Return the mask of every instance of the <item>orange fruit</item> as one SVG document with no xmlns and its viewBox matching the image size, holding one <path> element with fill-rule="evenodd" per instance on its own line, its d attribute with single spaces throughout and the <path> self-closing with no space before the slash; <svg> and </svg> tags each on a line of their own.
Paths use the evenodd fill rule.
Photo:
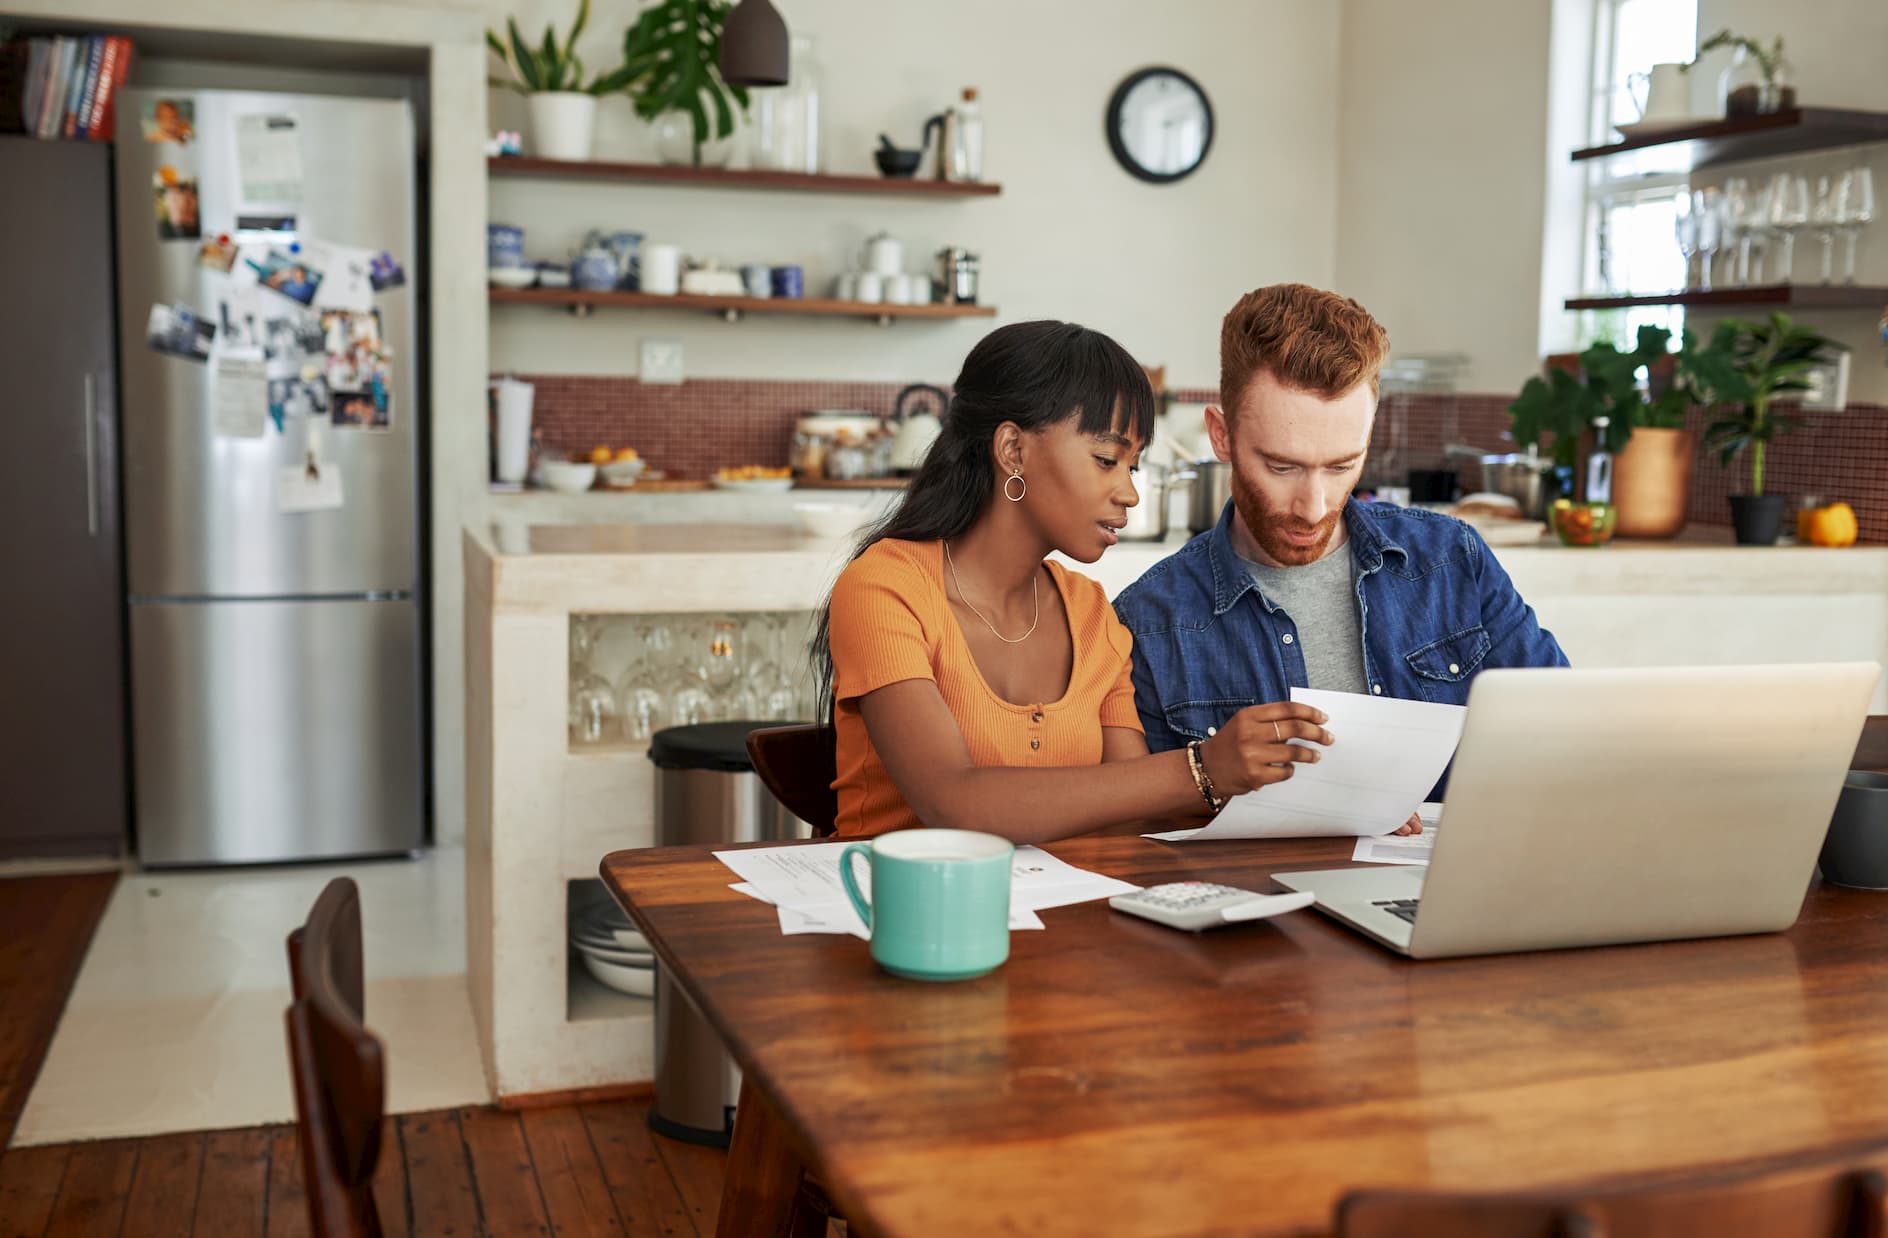
<svg viewBox="0 0 1888 1238">
<path fill-rule="evenodd" d="M 1809 541 L 1814 545 L 1826 547 L 1846 547 L 1854 544 L 1858 536 L 1858 522 L 1853 510 L 1845 501 L 1814 509 L 1809 518 Z"/>
<path fill-rule="evenodd" d="M 616 450 L 614 454 L 614 459 L 619 462 L 633 461 L 639 459 L 639 454 L 634 447 L 624 447 Z"/>
<path fill-rule="evenodd" d="M 588 458 L 591 463 L 600 465 L 610 463 L 613 457 L 613 453 L 609 447 L 600 445 L 592 448 Z"/>
</svg>

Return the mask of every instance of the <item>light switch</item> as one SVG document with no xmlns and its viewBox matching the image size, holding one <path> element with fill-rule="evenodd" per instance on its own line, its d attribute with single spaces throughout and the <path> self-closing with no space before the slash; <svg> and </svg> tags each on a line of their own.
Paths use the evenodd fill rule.
<svg viewBox="0 0 1888 1238">
<path fill-rule="evenodd" d="M 1836 353 L 1833 361 L 1813 368 L 1803 373 L 1801 377 L 1809 386 L 1801 392 L 1801 409 L 1815 411 L 1842 411 L 1846 405 L 1851 354 L 1845 350 Z"/>
<path fill-rule="evenodd" d="M 680 385 L 685 377 L 683 344 L 680 340 L 659 339 L 643 339 L 641 343 L 640 380 L 646 384 Z"/>
</svg>

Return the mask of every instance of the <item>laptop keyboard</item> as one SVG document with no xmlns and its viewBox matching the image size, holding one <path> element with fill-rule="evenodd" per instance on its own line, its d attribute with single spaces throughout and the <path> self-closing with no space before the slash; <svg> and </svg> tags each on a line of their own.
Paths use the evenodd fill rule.
<svg viewBox="0 0 1888 1238">
<path fill-rule="evenodd" d="M 1413 925 L 1420 899 L 1416 898 L 1407 899 L 1377 900 L 1372 904 Z"/>
</svg>

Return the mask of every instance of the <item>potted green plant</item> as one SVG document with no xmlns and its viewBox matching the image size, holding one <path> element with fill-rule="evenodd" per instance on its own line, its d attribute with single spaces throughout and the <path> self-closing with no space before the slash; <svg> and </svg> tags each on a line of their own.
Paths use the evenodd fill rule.
<svg viewBox="0 0 1888 1238">
<path fill-rule="evenodd" d="M 1662 329 L 1642 328 L 1639 349 L 1626 356 L 1642 358 L 1646 369 L 1645 395 L 1631 407 L 1631 431 L 1626 444 L 1616 457 L 1612 491 L 1619 510 L 1617 533 L 1624 537 L 1658 539 L 1675 537 L 1686 525 L 1692 472 L 1697 452 L 1696 434 L 1686 425 L 1692 406 L 1707 406 L 1736 381 L 1731 357 L 1716 341 L 1700 346 L 1693 332 L 1685 331 L 1665 365 L 1658 364 L 1670 334 Z M 1656 340 L 1657 351 L 1648 355 L 1647 342 Z"/>
<path fill-rule="evenodd" d="M 733 5 L 730 0 L 662 0 L 644 11 L 625 34 L 624 53 L 631 100 L 638 116 L 657 125 L 657 152 L 664 162 L 716 166 L 725 165 L 732 153 L 736 110 L 746 111 L 749 97 L 745 88 L 731 86 L 722 78 L 718 66 L 722 28 Z"/>
<path fill-rule="evenodd" d="M 1796 91 L 1789 81 L 1789 65 L 1783 58 L 1783 38 L 1778 34 L 1768 49 L 1759 42 L 1723 27 L 1699 45 L 1696 58 L 1681 67 L 1687 72 L 1712 51 L 1727 46 L 1735 49 L 1733 61 L 1722 71 L 1719 81 L 1720 108 L 1725 116 L 1753 115 L 1790 109 L 1796 106 Z"/>
<path fill-rule="evenodd" d="M 585 80 L 585 67 L 575 51 L 576 41 L 588 24 L 591 0 L 581 0 L 575 22 L 561 42 L 549 24 L 539 45 L 529 44 L 523 37 L 515 19 L 507 19 L 507 38 L 490 29 L 486 33 L 488 47 L 508 67 L 510 77 L 491 76 L 489 84 L 525 94 L 530 114 L 534 153 L 549 159 L 586 160 L 591 154 L 597 97 L 622 91 L 635 76 L 627 65 Z"/>
<path fill-rule="evenodd" d="M 1731 361 L 1714 419 L 1706 426 L 1704 440 L 1725 468 L 1746 449 L 1751 457 L 1750 492 L 1730 495 L 1733 525 L 1739 545 L 1774 545 L 1781 529 L 1784 501 L 1778 496 L 1764 494 L 1764 472 L 1767 446 L 1779 434 L 1794 428 L 1801 419 L 1777 406 L 1777 397 L 1808 388 L 1805 376 L 1812 368 L 1829 363 L 1840 345 L 1811 328 L 1796 324 L 1780 310 L 1762 322 L 1730 318 L 1717 324 L 1712 347 L 1722 349 Z"/>
</svg>

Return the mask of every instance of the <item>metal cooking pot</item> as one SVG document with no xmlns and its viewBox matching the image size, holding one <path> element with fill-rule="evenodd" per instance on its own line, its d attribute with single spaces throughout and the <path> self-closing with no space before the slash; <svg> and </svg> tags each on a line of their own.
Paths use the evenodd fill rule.
<svg viewBox="0 0 1888 1238">
<path fill-rule="evenodd" d="M 1500 454 L 1486 453 L 1464 446 L 1452 445 L 1445 449 L 1449 456 L 1474 458 L 1480 463 L 1482 477 L 1481 489 L 1514 498 L 1520 506 L 1522 515 L 1528 519 L 1545 520 L 1550 494 L 1551 462 L 1541 459 L 1537 452 Z"/>
<path fill-rule="evenodd" d="M 1118 533 L 1121 541 L 1161 541 L 1167 534 L 1169 490 L 1177 477 L 1167 467 L 1147 462 L 1140 467 L 1140 502 L 1126 512 L 1127 525 Z"/>
<path fill-rule="evenodd" d="M 1201 459 L 1193 462 L 1189 473 L 1184 475 L 1190 478 L 1189 513 L 1189 531 L 1194 534 L 1204 533 L 1215 527 L 1225 506 L 1232 496 L 1232 464 L 1215 459 Z"/>
</svg>

